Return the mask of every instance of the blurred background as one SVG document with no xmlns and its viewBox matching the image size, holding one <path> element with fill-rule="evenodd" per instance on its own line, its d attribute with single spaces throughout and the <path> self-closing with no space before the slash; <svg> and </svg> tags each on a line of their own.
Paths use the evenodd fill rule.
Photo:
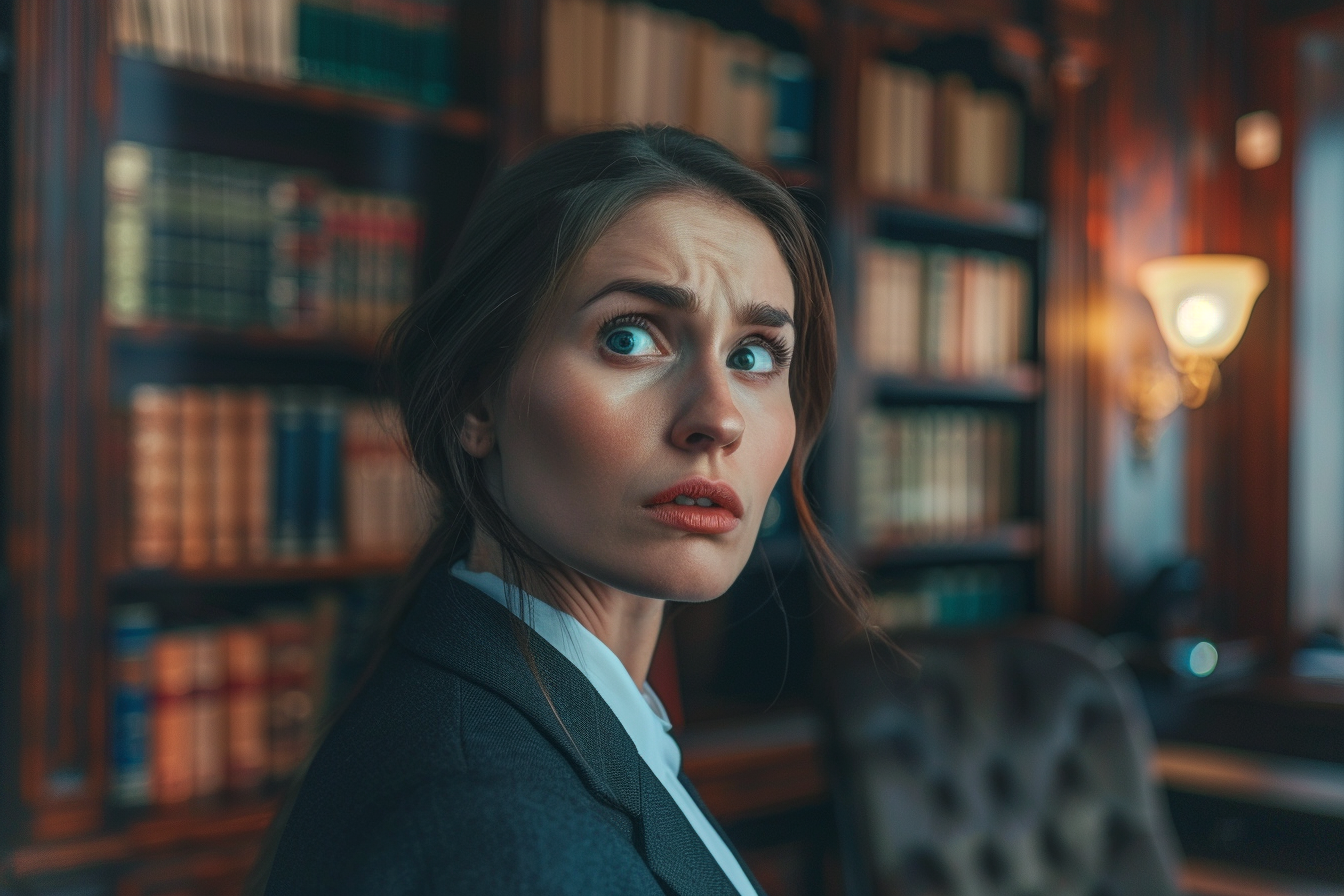
<svg viewBox="0 0 1344 896">
<path fill-rule="evenodd" d="M 842 358 L 829 425 L 807 477 L 810 498 L 840 548 L 870 579 L 874 617 L 905 653 L 850 641 L 809 575 L 788 493 L 776 489 L 753 561 L 722 600 L 671 611 L 651 678 L 675 718 L 686 770 L 770 894 L 1344 894 L 1344 3 L 1312 0 L 11 0 L 0 2 L 0 401 L 4 552 L 0 573 L 0 894 L 237 894 L 287 782 L 365 664 L 390 592 L 433 514 L 376 375 L 375 342 L 390 319 L 437 276 L 477 192 L 495 170 L 564 135 L 617 122 L 670 122 L 718 139 L 796 195 L 826 248 Z"/>
</svg>

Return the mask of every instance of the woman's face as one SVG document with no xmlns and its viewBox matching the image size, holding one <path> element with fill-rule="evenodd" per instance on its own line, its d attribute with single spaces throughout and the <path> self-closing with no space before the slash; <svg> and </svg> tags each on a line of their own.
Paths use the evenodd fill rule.
<svg viewBox="0 0 1344 896">
<path fill-rule="evenodd" d="M 678 194 L 647 200 L 627 213 L 590 250 L 560 300 L 553 325 L 527 346 L 493 414 L 498 452 L 489 459 L 490 475 L 512 521 L 546 552 L 577 572 L 631 594 L 691 602 L 718 597 L 732 584 L 750 557 L 770 491 L 790 458 L 796 421 L 788 387 L 788 357 L 794 344 L 794 292 L 789 271 L 766 226 L 737 205 L 696 194 Z"/>
</svg>

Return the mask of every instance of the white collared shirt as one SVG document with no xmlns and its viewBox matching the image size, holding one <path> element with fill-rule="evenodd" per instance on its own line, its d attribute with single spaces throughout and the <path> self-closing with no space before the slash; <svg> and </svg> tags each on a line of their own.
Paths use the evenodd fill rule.
<svg viewBox="0 0 1344 896">
<path fill-rule="evenodd" d="M 646 682 L 638 686 L 613 651 L 573 617 L 524 592 L 514 589 L 512 602 L 507 596 L 505 583 L 493 573 L 469 571 L 460 559 L 450 570 L 454 576 L 485 593 L 518 616 L 519 593 L 528 610 L 521 616 L 533 630 L 577 667 L 584 674 L 621 723 L 641 757 L 658 778 L 741 896 L 756 896 L 756 892 L 736 858 L 678 778 L 681 753 L 670 733 L 672 726 L 663 704 Z"/>
</svg>

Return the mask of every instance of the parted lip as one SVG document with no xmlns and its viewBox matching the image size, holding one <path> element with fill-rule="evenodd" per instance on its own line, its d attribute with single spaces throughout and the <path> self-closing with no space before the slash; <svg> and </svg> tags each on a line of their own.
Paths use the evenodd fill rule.
<svg viewBox="0 0 1344 896">
<path fill-rule="evenodd" d="M 645 506 L 649 506 L 673 502 L 678 495 L 685 495 L 692 498 L 707 498 L 731 512 L 736 518 L 742 518 L 744 511 L 742 502 L 734 490 L 727 483 L 713 481 L 703 477 L 691 477 L 676 484 L 655 495 L 647 501 Z"/>
</svg>

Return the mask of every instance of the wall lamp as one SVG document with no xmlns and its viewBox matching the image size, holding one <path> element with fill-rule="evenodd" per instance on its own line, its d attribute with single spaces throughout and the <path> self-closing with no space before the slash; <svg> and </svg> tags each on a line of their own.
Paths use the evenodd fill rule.
<svg viewBox="0 0 1344 896">
<path fill-rule="evenodd" d="M 1159 363 L 1136 367 L 1128 387 L 1127 404 L 1135 419 L 1135 442 L 1141 457 L 1151 457 L 1162 420 L 1180 405 L 1198 409 L 1217 391 L 1219 380 L 1218 364 L 1232 352 L 1242 337 L 1255 301 L 1268 283 L 1268 266 L 1259 258 L 1237 255 L 1187 255 L 1155 259 L 1140 266 L 1137 272 L 1138 285 L 1151 304 L 1174 371 Z"/>
</svg>

